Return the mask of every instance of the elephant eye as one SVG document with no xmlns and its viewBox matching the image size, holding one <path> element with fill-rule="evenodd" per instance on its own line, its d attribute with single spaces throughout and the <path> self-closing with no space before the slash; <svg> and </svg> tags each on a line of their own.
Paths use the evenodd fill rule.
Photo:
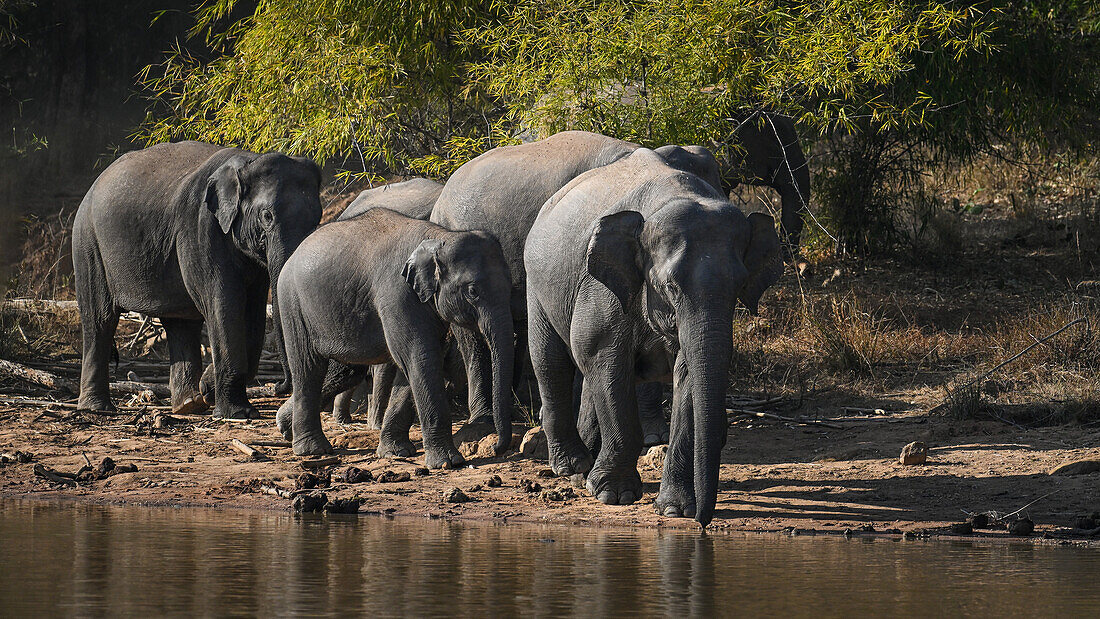
<svg viewBox="0 0 1100 619">
<path fill-rule="evenodd" d="M 260 214 L 261 220 L 264 226 L 270 226 L 274 220 L 274 216 L 270 210 L 265 208 L 261 210 Z"/>
<path fill-rule="evenodd" d="M 467 297 L 475 300 L 479 298 L 479 293 L 478 289 L 475 284 L 471 284 L 467 285 L 465 291 Z"/>
</svg>

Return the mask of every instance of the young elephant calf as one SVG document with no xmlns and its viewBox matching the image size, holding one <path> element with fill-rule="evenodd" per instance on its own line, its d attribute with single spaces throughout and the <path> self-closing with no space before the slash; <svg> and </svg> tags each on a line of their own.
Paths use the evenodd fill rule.
<svg viewBox="0 0 1100 619">
<path fill-rule="evenodd" d="M 423 432 L 426 465 L 431 468 L 460 465 L 464 462 L 451 437 L 451 417 L 444 384 L 442 343 L 449 327 L 471 330 L 484 339 L 493 356 L 494 418 L 498 434 L 498 453 L 507 448 L 511 440 L 510 405 L 514 347 L 510 306 L 511 283 L 499 243 L 484 231 L 456 232 L 379 207 L 351 220 L 326 224 L 307 238 L 285 265 L 279 280 L 279 302 L 294 393 L 278 412 L 278 426 L 300 456 L 332 451 L 319 423 L 323 389 L 332 394 L 350 385 L 324 383 L 330 359 L 352 367 L 376 364 L 392 360 L 408 378 Z M 379 454 L 412 452 L 407 425 L 388 417 L 383 422 Z"/>
</svg>

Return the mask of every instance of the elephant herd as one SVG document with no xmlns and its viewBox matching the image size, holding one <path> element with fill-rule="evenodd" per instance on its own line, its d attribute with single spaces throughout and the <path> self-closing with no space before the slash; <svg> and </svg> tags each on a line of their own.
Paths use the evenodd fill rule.
<svg viewBox="0 0 1100 619">
<path fill-rule="evenodd" d="M 379 455 L 413 455 L 409 427 L 418 415 L 427 467 L 453 468 L 465 463 L 454 443 L 446 379 L 465 383 L 471 420 L 495 423 L 498 455 L 510 448 L 514 381 L 529 367 L 537 381 L 551 469 L 559 476 L 585 474 L 587 490 L 605 504 L 630 504 L 643 496 L 637 461 L 644 444 L 670 443 L 655 509 L 665 516 L 692 516 L 705 526 L 713 518 L 726 425 L 725 402 L 736 304 L 755 313 L 761 294 L 782 275 L 785 247 L 770 215 L 745 215 L 726 198 L 730 181 L 778 185 L 783 202 L 782 235 L 796 245 L 809 187 L 800 150 L 779 136 L 758 149 L 742 134 L 749 156 L 723 166 L 702 146 L 666 146 L 652 150 L 596 133 L 568 131 L 535 142 L 492 149 L 459 168 L 444 185 L 421 178 L 365 191 L 333 222 L 320 226 L 320 169 L 307 159 L 187 142 L 158 145 L 122 156 L 104 171 L 84 197 L 73 224 L 73 256 L 84 343 L 79 408 L 111 409 L 108 371 L 119 314 L 130 310 L 161 318 L 168 339 L 172 410 L 197 413 L 212 404 L 215 417 L 257 418 L 244 389 L 256 375 L 264 339 L 266 303 L 270 288 L 275 336 L 287 378 L 276 390 L 290 396 L 277 413 L 277 426 L 300 456 L 332 450 L 321 428 L 321 410 L 334 396 L 337 421 L 349 422 L 348 397 L 370 368 L 374 378 L 372 422 L 381 428 Z M 203 372 L 199 337 L 205 322 L 214 363 Z M 661 382 L 673 384 L 671 424 L 664 422 Z M 453 371 L 460 354 L 464 377 Z"/>
</svg>

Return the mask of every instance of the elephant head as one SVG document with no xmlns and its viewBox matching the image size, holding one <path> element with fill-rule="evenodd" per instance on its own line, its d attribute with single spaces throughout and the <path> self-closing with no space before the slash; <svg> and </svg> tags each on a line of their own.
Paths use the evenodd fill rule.
<svg viewBox="0 0 1100 619">
<path fill-rule="evenodd" d="M 278 349 L 285 374 L 287 365 L 281 325 L 278 314 L 277 282 L 284 264 L 297 247 L 319 224 L 322 213 L 319 197 L 321 174 L 319 167 L 307 158 L 291 157 L 277 153 L 268 153 L 260 155 L 235 154 L 215 169 L 208 178 L 204 200 L 206 208 L 212 213 L 220 233 L 230 237 L 232 244 L 248 258 L 266 269 L 271 287 L 274 327 Z M 289 373 L 276 390 L 284 395 L 290 391 Z"/>
<path fill-rule="evenodd" d="M 511 280 L 500 244 L 493 236 L 480 231 L 453 233 L 443 239 L 427 239 L 420 243 L 410 256 L 403 270 L 405 280 L 423 303 L 433 302 L 438 313 L 445 321 L 459 327 L 475 330 L 484 338 L 492 358 L 492 383 L 493 415 L 498 437 L 496 448 L 498 454 L 507 450 L 511 442 L 511 416 L 514 339 L 511 306 Z"/>
<path fill-rule="evenodd" d="M 669 352 L 676 355 L 678 367 L 686 368 L 686 376 L 677 380 L 677 389 L 692 402 L 694 437 L 694 486 L 697 520 L 705 526 L 712 519 L 716 498 L 720 458 L 727 432 L 725 398 L 732 347 L 732 312 L 737 299 L 754 311 L 762 292 L 777 280 L 782 271 L 779 241 L 771 217 L 757 213 L 748 218 L 725 200 L 674 198 L 645 220 L 638 211 L 624 210 L 604 216 L 598 221 L 588 247 L 588 272 L 613 292 L 627 313 L 637 300 L 648 326 L 664 340 Z"/>
</svg>

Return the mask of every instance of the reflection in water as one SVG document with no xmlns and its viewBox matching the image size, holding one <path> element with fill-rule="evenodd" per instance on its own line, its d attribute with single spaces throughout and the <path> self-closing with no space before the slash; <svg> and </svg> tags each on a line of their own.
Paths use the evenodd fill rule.
<svg viewBox="0 0 1100 619">
<path fill-rule="evenodd" d="M 1100 610 L 1100 550 L 1013 545 L 736 535 L 457 523 L 411 520 L 299 518 L 288 514 L 110 507 L 6 501 L 0 504 L 0 614 L 11 616 L 67 613 L 221 615 L 347 614 L 464 616 L 477 615 L 640 615 L 722 616 L 735 614 L 862 615 L 889 611 L 906 615 L 972 614 L 1087 615 Z"/>
</svg>

